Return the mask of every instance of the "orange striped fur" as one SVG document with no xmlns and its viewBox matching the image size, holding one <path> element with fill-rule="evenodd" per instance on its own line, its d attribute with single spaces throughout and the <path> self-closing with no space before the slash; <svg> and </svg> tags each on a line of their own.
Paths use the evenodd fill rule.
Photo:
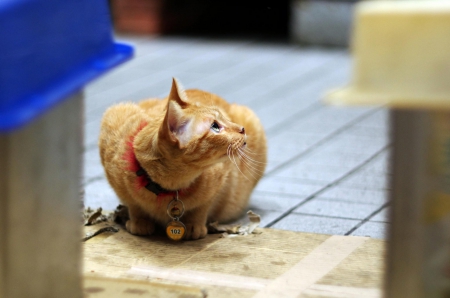
<svg viewBox="0 0 450 298">
<path fill-rule="evenodd" d="M 131 103 L 122 103 L 109 108 L 103 116 L 99 141 L 100 155 L 108 181 L 124 205 L 128 206 L 130 219 L 125 225 L 130 234 L 147 235 L 154 233 L 155 225 L 165 226 L 170 219 L 166 212 L 167 205 L 173 197 L 162 195 L 158 196 L 141 186 L 134 171 L 136 167 L 134 157 L 151 178 L 165 189 L 172 190 L 181 190 L 180 197 L 184 204 L 186 211 L 181 220 L 187 227 L 185 239 L 197 239 L 205 237 L 207 233 L 206 223 L 211 221 L 228 222 L 241 216 L 247 207 L 251 192 L 263 174 L 266 162 L 266 140 L 263 128 L 257 116 L 247 107 L 228 103 L 217 95 L 199 90 L 183 90 L 178 81 L 174 78 L 169 96 L 164 99 L 148 99 L 137 104 Z"/>
</svg>

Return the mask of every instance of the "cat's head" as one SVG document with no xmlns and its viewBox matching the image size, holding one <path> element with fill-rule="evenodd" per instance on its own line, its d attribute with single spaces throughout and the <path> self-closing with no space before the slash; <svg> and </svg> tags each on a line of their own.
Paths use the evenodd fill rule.
<svg viewBox="0 0 450 298">
<path fill-rule="evenodd" d="M 225 111 L 220 106 L 224 104 L 209 93 L 198 90 L 194 90 L 184 91 L 178 80 L 174 78 L 168 100 L 165 117 L 159 131 L 159 137 L 166 152 L 175 158 L 180 158 L 186 162 L 195 163 L 199 165 L 209 165 L 222 160 L 232 151 L 235 151 L 245 146 L 247 138 L 244 127 L 234 123 L 228 118 Z"/>
</svg>

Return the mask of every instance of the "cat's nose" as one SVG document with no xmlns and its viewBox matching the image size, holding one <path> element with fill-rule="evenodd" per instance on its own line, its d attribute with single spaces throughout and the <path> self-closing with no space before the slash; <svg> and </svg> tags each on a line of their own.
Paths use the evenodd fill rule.
<svg viewBox="0 0 450 298">
<path fill-rule="evenodd" d="M 245 129 L 246 128 L 242 127 L 239 133 L 244 134 L 245 134 Z"/>
</svg>

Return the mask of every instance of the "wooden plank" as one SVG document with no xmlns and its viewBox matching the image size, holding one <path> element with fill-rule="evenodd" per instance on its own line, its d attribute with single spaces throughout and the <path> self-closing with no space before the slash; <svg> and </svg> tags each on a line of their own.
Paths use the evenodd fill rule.
<svg viewBox="0 0 450 298">
<path fill-rule="evenodd" d="M 255 298 L 274 297 L 297 297 L 309 287 L 317 282 L 334 268 L 367 240 L 367 238 L 359 237 L 331 236 L 290 269 L 279 276 L 272 282 L 254 296 Z"/>
<path fill-rule="evenodd" d="M 383 265 L 384 241 L 362 237 L 335 236 L 295 232 L 271 229 L 261 229 L 262 234 L 225 238 L 220 238 L 216 235 L 209 235 L 204 239 L 194 241 L 172 242 L 162 235 L 155 235 L 148 237 L 136 237 L 121 229 L 118 233 L 101 235 L 93 238 L 84 243 L 84 278 L 101 277 L 134 280 L 202 288 L 209 297 L 274 297 L 274 292 L 280 297 L 380 297 L 383 277 Z"/>
<path fill-rule="evenodd" d="M 123 298 L 132 297 L 160 298 L 158 297 L 173 298 L 187 297 L 192 298 L 204 298 L 205 296 L 201 288 L 195 287 L 169 284 L 153 283 L 128 279 L 116 279 L 100 277 L 87 277 L 84 281 L 83 291 L 86 297 L 93 298 L 102 298 L 119 297 Z"/>
<path fill-rule="evenodd" d="M 80 263 L 80 190 L 82 131 L 82 94 L 77 94 L 56 107 L 29 125 L 15 132 L 0 137 L 1 168 L 0 177 L 0 222 L 0 297 L 14 298 L 19 297 L 82 297 L 81 288 Z"/>
</svg>

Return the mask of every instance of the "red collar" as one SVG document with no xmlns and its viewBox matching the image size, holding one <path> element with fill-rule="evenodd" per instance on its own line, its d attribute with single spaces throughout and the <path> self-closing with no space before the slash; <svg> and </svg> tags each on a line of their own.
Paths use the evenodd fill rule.
<svg viewBox="0 0 450 298">
<path fill-rule="evenodd" d="M 146 171 L 145 171 L 141 166 L 137 172 L 136 170 L 136 174 L 141 181 L 142 184 L 145 184 L 144 187 L 158 196 L 158 195 L 162 194 L 166 194 L 167 195 L 171 194 L 175 195 L 176 191 L 172 191 L 165 189 L 157 183 L 153 181 Z"/>
<path fill-rule="evenodd" d="M 158 196 L 173 196 L 177 193 L 174 191 L 165 189 L 151 179 L 147 172 L 142 168 L 140 164 L 135 155 L 133 145 L 135 137 L 147 124 L 147 121 L 142 121 L 139 126 L 136 132 L 131 135 L 126 143 L 126 147 L 125 151 L 123 155 L 123 158 L 127 163 L 126 171 L 131 171 L 136 173 L 137 177 L 136 187 L 138 190 L 144 187 Z"/>
</svg>

